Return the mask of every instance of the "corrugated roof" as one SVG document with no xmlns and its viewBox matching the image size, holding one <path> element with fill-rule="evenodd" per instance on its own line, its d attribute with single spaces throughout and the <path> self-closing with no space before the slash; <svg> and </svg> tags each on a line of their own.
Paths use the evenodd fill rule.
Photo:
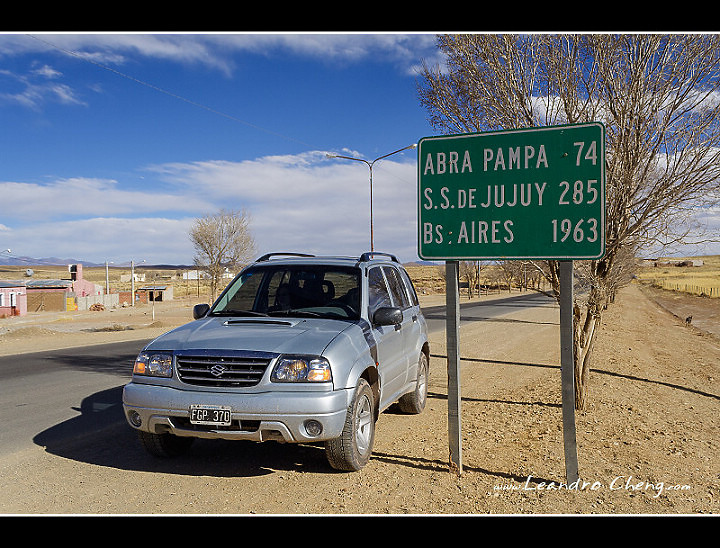
<svg viewBox="0 0 720 548">
<path fill-rule="evenodd" d="M 19 287 L 23 287 L 27 286 L 25 281 L 4 280 L 0 280 L 0 287 L 11 288 Z"/>
<path fill-rule="evenodd" d="M 51 280 L 38 279 L 34 280 L 30 280 L 25 283 L 28 288 L 67 288 L 72 286 L 72 281 L 68 280 Z"/>
</svg>

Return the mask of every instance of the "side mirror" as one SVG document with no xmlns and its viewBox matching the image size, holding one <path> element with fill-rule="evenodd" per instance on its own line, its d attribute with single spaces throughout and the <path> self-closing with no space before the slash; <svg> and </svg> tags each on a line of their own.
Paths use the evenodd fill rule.
<svg viewBox="0 0 720 548">
<path fill-rule="evenodd" d="M 373 321 L 375 325 L 390 325 L 399 326 L 402 322 L 403 315 L 401 309 L 393 307 L 381 307 L 373 314 Z"/>
<path fill-rule="evenodd" d="M 210 308 L 209 304 L 198 304 L 193 307 L 193 318 L 196 320 L 202 318 L 206 316 Z"/>
</svg>

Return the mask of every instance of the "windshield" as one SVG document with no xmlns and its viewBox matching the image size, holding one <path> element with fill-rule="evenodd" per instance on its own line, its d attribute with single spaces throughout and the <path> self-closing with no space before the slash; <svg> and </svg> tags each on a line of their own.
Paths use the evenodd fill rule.
<svg viewBox="0 0 720 548">
<path fill-rule="evenodd" d="M 325 265 L 264 265 L 246 269 L 227 289 L 214 305 L 211 315 L 262 316 L 301 316 L 346 319 L 359 319 L 360 302 L 359 287 L 360 269 Z"/>
</svg>

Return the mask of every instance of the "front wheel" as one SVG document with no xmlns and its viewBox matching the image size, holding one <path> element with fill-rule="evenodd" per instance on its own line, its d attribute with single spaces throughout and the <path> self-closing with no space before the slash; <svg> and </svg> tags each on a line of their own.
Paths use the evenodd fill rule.
<svg viewBox="0 0 720 548">
<path fill-rule="evenodd" d="M 374 395 L 370 386 L 364 379 L 360 379 L 357 386 L 352 400 L 347 412 L 345 423 L 341 436 L 335 439 L 327 441 L 325 445 L 327 458 L 331 466 L 336 469 L 346 471 L 357 471 L 364 467 L 369 461 L 372 451 L 375 430 L 374 401 Z"/>
</svg>

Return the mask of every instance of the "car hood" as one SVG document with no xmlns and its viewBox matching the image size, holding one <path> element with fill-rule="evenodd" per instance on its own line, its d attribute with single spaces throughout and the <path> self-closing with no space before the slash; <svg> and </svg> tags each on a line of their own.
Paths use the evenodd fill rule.
<svg viewBox="0 0 720 548">
<path fill-rule="evenodd" d="M 353 323 L 348 321 L 308 318 L 244 318 L 208 317 L 181 326 L 157 338 L 147 345 L 146 349 L 172 351 L 197 349 L 210 350 L 244 350 L 277 353 L 291 353 L 320 355 L 330 342 Z"/>
</svg>

